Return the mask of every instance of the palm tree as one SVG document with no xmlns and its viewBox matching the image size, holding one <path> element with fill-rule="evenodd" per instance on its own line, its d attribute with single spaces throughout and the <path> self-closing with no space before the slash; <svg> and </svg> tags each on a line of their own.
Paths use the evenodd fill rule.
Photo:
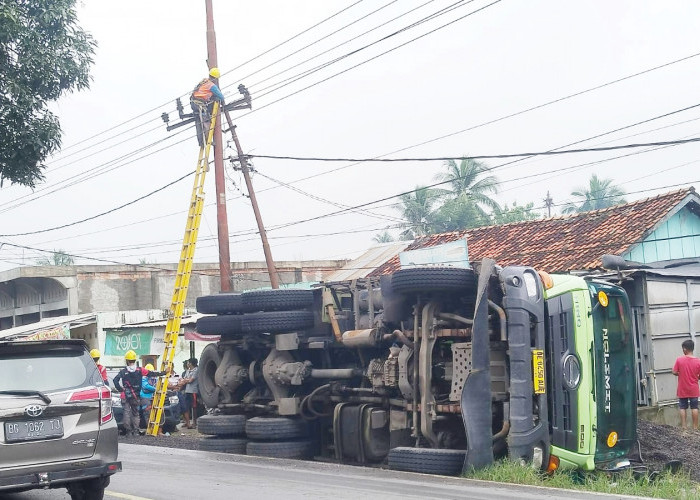
<svg viewBox="0 0 700 500">
<path fill-rule="evenodd" d="M 383 232 L 375 234 L 372 240 L 377 243 L 382 243 L 393 242 L 394 240 L 393 236 L 386 230 L 383 231 Z"/>
<path fill-rule="evenodd" d="M 486 208 L 493 210 L 499 209 L 499 204 L 488 195 L 498 193 L 498 179 L 491 175 L 483 177 L 483 174 L 489 171 L 488 166 L 472 159 L 462 159 L 459 164 L 454 160 L 445 161 L 443 165 L 447 171 L 439 173 L 435 176 L 435 180 L 448 182 L 449 189 L 441 190 L 442 196 L 454 199 L 462 197 L 474 204 L 482 216 L 487 217 Z"/>
<path fill-rule="evenodd" d="M 74 258 L 62 250 L 54 250 L 50 257 L 42 257 L 36 260 L 37 265 L 48 266 L 48 265 L 59 266 L 65 266 L 74 265 Z"/>
<path fill-rule="evenodd" d="M 436 191 L 426 187 L 418 186 L 414 191 L 400 196 L 401 207 L 397 207 L 405 221 L 399 226 L 405 229 L 400 236 L 402 240 L 411 239 L 429 234 L 431 234 L 431 227 L 433 220 L 433 206 L 437 200 Z"/>
<path fill-rule="evenodd" d="M 571 195 L 578 198 L 578 202 L 568 202 L 562 210 L 564 214 L 579 213 L 606 208 L 626 202 L 624 190 L 612 184 L 613 179 L 599 179 L 595 173 L 590 178 L 588 187 L 579 187 L 572 191 Z"/>
</svg>

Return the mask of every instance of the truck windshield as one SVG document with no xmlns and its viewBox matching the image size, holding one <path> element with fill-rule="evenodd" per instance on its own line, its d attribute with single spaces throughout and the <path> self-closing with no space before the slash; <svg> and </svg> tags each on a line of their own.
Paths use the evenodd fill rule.
<svg viewBox="0 0 700 500">
<path fill-rule="evenodd" d="M 636 439 L 636 390 L 634 364 L 634 344 L 632 333 L 630 307 L 625 291 L 613 285 L 592 282 L 588 284 L 592 297 L 592 312 L 594 331 L 594 357 L 596 374 L 595 381 L 595 398 L 597 410 L 597 437 L 595 457 L 596 462 L 604 462 L 626 455 Z"/>
</svg>

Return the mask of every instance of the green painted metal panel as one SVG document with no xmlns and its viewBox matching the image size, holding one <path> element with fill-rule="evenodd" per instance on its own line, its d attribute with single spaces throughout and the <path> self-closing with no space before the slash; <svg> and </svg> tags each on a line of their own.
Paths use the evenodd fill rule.
<svg viewBox="0 0 700 500">
<path fill-rule="evenodd" d="M 629 260 L 645 263 L 658 261 L 700 257 L 700 217 L 685 207 L 662 224 L 631 251 L 622 256 Z"/>
</svg>

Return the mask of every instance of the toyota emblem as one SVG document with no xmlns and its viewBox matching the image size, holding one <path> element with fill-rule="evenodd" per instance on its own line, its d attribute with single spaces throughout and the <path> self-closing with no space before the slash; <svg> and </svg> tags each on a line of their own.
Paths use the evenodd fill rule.
<svg viewBox="0 0 700 500">
<path fill-rule="evenodd" d="M 40 416 L 43 412 L 44 408 L 42 406 L 36 405 L 31 405 L 26 407 L 24 411 L 28 416 L 32 417 L 36 417 Z"/>
</svg>

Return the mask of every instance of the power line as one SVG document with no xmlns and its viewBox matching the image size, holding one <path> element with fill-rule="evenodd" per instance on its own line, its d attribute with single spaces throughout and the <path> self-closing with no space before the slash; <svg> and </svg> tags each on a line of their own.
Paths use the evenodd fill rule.
<svg viewBox="0 0 700 500">
<path fill-rule="evenodd" d="M 192 171 L 165 185 L 140 197 L 119 206 L 98 214 L 76 221 L 62 225 L 44 229 L 26 232 L 10 234 L 0 234 L 0 237 L 10 237 L 23 236 L 44 233 L 77 225 L 103 216 L 112 213 L 149 197 L 179 182 L 192 175 L 195 171 Z"/>
<path fill-rule="evenodd" d="M 546 156 L 593 152 L 609 151 L 613 150 L 630 149 L 652 146 L 680 145 L 689 143 L 700 142 L 700 137 L 694 137 L 694 138 L 652 142 L 588 148 L 518 153 L 463 156 L 426 157 L 414 158 L 335 158 L 313 157 L 303 157 L 268 155 L 254 154 L 246 155 L 250 158 L 261 158 L 279 160 L 308 161 L 339 162 L 354 162 L 358 163 L 371 162 L 407 162 L 414 161 L 418 162 L 435 161 L 460 160 L 469 160 L 513 158 L 528 156 Z"/>
</svg>

